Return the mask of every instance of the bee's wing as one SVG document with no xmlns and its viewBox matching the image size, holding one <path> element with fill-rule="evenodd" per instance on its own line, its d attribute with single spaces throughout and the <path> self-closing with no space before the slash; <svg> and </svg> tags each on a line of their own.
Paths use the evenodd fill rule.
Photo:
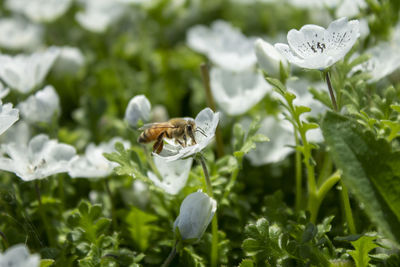
<svg viewBox="0 0 400 267">
<path fill-rule="evenodd" d="M 175 128 L 175 126 L 168 122 L 161 122 L 159 123 L 151 123 L 145 124 L 141 127 L 138 129 L 142 131 L 150 128 Z"/>
</svg>

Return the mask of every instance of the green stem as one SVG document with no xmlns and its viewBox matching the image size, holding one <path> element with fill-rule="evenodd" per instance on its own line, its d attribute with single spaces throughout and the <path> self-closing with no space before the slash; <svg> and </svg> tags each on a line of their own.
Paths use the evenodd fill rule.
<svg viewBox="0 0 400 267">
<path fill-rule="evenodd" d="M 338 109 L 335 97 L 332 86 L 330 79 L 329 71 L 326 71 L 325 73 L 325 77 L 328 87 L 329 93 L 331 98 L 332 104 L 334 111 L 338 112 Z"/>
<path fill-rule="evenodd" d="M 64 187 L 64 183 L 63 176 L 62 178 L 59 174 L 58 181 L 58 186 L 59 196 L 62 204 L 61 204 L 64 209 L 65 204 L 65 200 Z"/>
<path fill-rule="evenodd" d="M 212 233 L 211 254 L 211 266 L 213 267 L 217 266 L 218 260 L 218 224 L 217 213 L 215 213 L 213 218 L 212 221 Z M 206 164 L 203 156 L 199 154 L 198 158 L 201 164 L 205 178 L 206 181 L 207 191 L 210 197 L 213 197 L 213 192 L 211 182 Z"/>
<path fill-rule="evenodd" d="M 296 149 L 295 156 L 295 169 L 296 187 L 295 206 L 297 211 L 301 210 L 302 194 L 302 171 L 301 156 L 301 152 L 297 150 Z M 299 146 L 300 144 L 296 128 L 294 126 L 295 130 L 295 142 L 296 146 Z"/>
<path fill-rule="evenodd" d="M 204 87 L 206 95 L 207 102 L 209 107 L 215 112 L 216 110 L 215 102 L 211 91 L 209 69 L 206 63 L 202 63 L 200 66 Z M 215 138 L 217 146 L 217 152 L 218 158 L 220 158 L 224 156 L 224 152 L 222 136 L 220 129 L 218 126 L 215 132 Z"/>
<path fill-rule="evenodd" d="M 108 178 L 105 178 L 104 181 L 104 185 L 108 196 L 110 201 L 111 207 L 112 224 L 113 224 L 114 231 L 117 231 L 118 227 L 116 214 L 114 205 L 114 201 L 113 198 L 112 193 L 109 186 Z"/>
<path fill-rule="evenodd" d="M 320 172 L 320 174 L 317 181 L 317 186 L 318 184 L 319 188 L 332 171 L 333 166 L 332 161 L 328 153 L 324 156 L 324 158 Z"/>
<path fill-rule="evenodd" d="M 348 192 L 347 188 L 343 182 L 341 180 L 341 186 L 342 188 L 341 193 L 341 197 L 343 202 L 344 210 L 348 226 L 351 234 L 356 234 L 356 230 L 354 222 L 351 208 L 349 199 Z"/>
<path fill-rule="evenodd" d="M 41 198 L 40 187 L 40 180 L 36 180 L 35 183 L 35 190 L 38 202 L 38 210 L 40 215 L 43 222 L 43 226 L 44 226 L 48 241 L 50 246 L 52 247 L 56 247 L 56 245 L 52 237 L 53 237 L 47 218 L 45 214 L 44 208 L 42 204 Z"/>
<path fill-rule="evenodd" d="M 4 248 L 7 249 L 9 245 L 8 241 L 5 234 L 1 231 L 0 232 L 0 237 L 2 237 L 3 245 L 4 243 Z"/>
<path fill-rule="evenodd" d="M 169 255 L 162 265 L 160 266 L 163 267 L 168 267 L 174 258 L 176 254 L 177 250 L 176 248 L 177 244 L 176 242 L 175 244 Z"/>
</svg>

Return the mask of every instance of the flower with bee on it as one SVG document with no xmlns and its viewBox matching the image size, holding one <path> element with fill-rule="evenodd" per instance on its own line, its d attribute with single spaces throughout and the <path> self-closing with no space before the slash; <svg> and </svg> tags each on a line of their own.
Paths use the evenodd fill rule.
<svg viewBox="0 0 400 267">
<path fill-rule="evenodd" d="M 187 120 L 193 120 L 196 127 L 196 129 L 193 134 L 195 142 L 192 141 L 191 145 L 183 146 L 179 143 L 172 142 L 168 139 L 166 139 L 167 143 L 163 145 L 163 148 L 158 155 L 158 153 L 153 153 L 154 156 L 161 157 L 167 162 L 186 158 L 195 155 L 200 152 L 211 143 L 215 135 L 215 131 L 218 125 L 219 119 L 219 112 L 214 113 L 210 108 L 205 108 L 197 115 L 195 119 L 187 118 Z"/>
</svg>

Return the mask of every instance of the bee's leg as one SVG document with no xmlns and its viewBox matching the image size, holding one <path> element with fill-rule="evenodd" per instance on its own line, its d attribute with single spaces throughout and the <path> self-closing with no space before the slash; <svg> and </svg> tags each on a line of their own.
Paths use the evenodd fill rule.
<svg viewBox="0 0 400 267">
<path fill-rule="evenodd" d="M 163 147 L 163 142 L 164 132 L 160 134 L 157 139 L 153 146 L 153 153 L 157 153 L 158 154 L 162 151 Z"/>
<path fill-rule="evenodd" d="M 177 144 L 178 143 L 183 147 L 185 147 L 185 145 L 181 140 L 177 139 L 176 140 Z"/>
<path fill-rule="evenodd" d="M 187 145 L 187 138 L 185 134 L 183 136 L 184 143 L 184 147 L 188 146 Z"/>
</svg>

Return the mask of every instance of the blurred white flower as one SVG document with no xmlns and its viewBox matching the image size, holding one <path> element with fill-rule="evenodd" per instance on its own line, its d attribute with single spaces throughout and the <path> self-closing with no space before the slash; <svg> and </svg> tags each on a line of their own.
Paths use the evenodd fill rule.
<svg viewBox="0 0 400 267">
<path fill-rule="evenodd" d="M 12 18 L 6 18 L 0 19 L 0 47 L 12 50 L 33 50 L 41 44 L 42 40 L 42 28 L 38 25 L 29 22 L 21 18 L 14 17 Z"/>
<path fill-rule="evenodd" d="M 68 163 L 75 154 L 75 148 L 66 144 L 60 143 L 56 140 L 50 140 L 48 136 L 43 134 L 39 134 L 31 139 L 28 144 L 14 143 L 4 144 L 1 148 L 8 157 L 4 156 L 0 157 L 0 169 L 6 171 L 13 172 L 23 180 L 26 181 L 30 181 L 47 177 L 58 173 L 67 172 Z"/>
<path fill-rule="evenodd" d="M 0 100 L 7 96 L 9 94 L 10 90 L 9 88 L 4 87 L 4 85 L 0 80 Z"/>
<path fill-rule="evenodd" d="M 250 161 L 252 165 L 256 166 L 260 166 L 265 164 L 274 163 L 278 162 L 284 159 L 288 155 L 293 152 L 292 146 L 295 146 L 293 127 L 290 122 L 284 119 L 282 115 L 277 118 L 269 116 L 262 120 L 260 129 L 256 132 L 266 135 L 270 140 L 269 142 L 257 143 L 255 149 L 250 151 L 246 156 Z M 251 119 L 246 118 L 241 121 L 241 123 L 244 127 L 242 128 L 247 129 L 251 122 Z"/>
<path fill-rule="evenodd" d="M 85 156 L 78 155 L 72 158 L 68 165 L 68 172 L 71 177 L 94 178 L 100 178 L 105 177 L 111 174 L 113 170 L 119 164 L 112 162 L 108 161 L 103 155 L 103 153 L 111 153 L 115 151 L 114 145 L 118 142 L 122 143 L 127 150 L 130 146 L 130 142 L 118 137 L 116 137 L 107 142 L 100 143 L 97 147 L 95 144 L 91 143 L 87 146 L 85 152 Z"/>
<path fill-rule="evenodd" d="M 275 47 L 287 58 L 289 62 L 303 68 L 312 69 L 325 69 L 331 66 L 335 63 L 343 58 L 355 43 L 360 34 L 359 31 L 359 22 L 356 20 L 349 21 L 344 17 L 332 22 L 327 29 L 316 25 L 305 25 L 298 31 L 293 29 L 289 31 L 287 37 L 289 45 L 281 43 L 275 44 Z"/>
<path fill-rule="evenodd" d="M 168 162 L 164 159 L 160 157 L 153 157 L 155 165 L 161 176 L 161 180 L 157 175 L 152 172 L 148 171 L 147 175 L 152 182 L 158 187 L 162 189 L 166 192 L 170 194 L 174 195 L 178 194 L 181 189 L 185 186 L 189 175 L 192 164 L 193 158 L 190 158 L 178 161 Z"/>
<path fill-rule="evenodd" d="M 1 137 L 0 143 L 4 143 L 8 144 L 9 143 L 26 144 L 28 143 L 31 137 L 31 131 L 29 126 L 24 120 L 20 120 L 16 123 L 5 132 Z"/>
<path fill-rule="evenodd" d="M 60 17 L 67 11 L 71 4 L 72 0 L 6 0 L 6 7 L 11 10 L 15 12 L 23 14 L 33 21 L 38 22 L 52 22 Z"/>
<path fill-rule="evenodd" d="M 210 82 L 212 93 L 216 102 L 223 111 L 230 115 L 239 115 L 246 112 L 260 101 L 264 97 L 267 92 L 272 91 L 272 86 L 266 82 L 261 73 L 249 70 L 249 71 L 238 72 L 238 73 L 218 68 L 212 68 L 210 75 Z"/>
<path fill-rule="evenodd" d="M 21 54 L 16 56 L 2 55 L 0 53 L 0 78 L 12 89 L 17 90 L 22 93 L 28 93 L 43 82 L 44 79 L 59 54 L 59 49 L 55 47 L 50 47 L 44 51 L 26 55 Z"/>
<path fill-rule="evenodd" d="M 150 116 L 152 121 L 155 122 L 163 122 L 168 121 L 169 117 L 168 112 L 165 106 L 161 105 L 155 105 L 151 110 L 151 114 Z"/>
<path fill-rule="evenodd" d="M 21 114 L 26 121 L 30 123 L 44 122 L 45 123 L 51 123 L 54 117 L 60 115 L 60 102 L 59 97 L 53 86 L 49 85 L 44 88 L 33 95 L 29 96 L 24 102 L 19 103 L 18 108 L 20 110 Z"/>
<path fill-rule="evenodd" d="M 160 154 L 152 153 L 156 157 L 161 157 L 168 162 L 189 157 L 196 154 L 200 152 L 205 148 L 211 143 L 214 137 L 216 128 L 217 128 L 219 120 L 219 112 L 215 113 L 209 108 L 205 108 L 196 116 L 195 121 L 196 127 L 201 129 L 202 133 L 201 134 L 199 130 L 195 132 L 195 139 L 197 143 L 193 145 L 182 147 L 180 145 L 172 144 L 172 142 L 164 145 L 163 149 Z"/>
<path fill-rule="evenodd" d="M 258 63 L 261 69 L 262 69 L 269 75 L 274 77 L 278 77 L 280 73 L 280 64 L 282 64 L 284 68 L 288 68 L 288 63 L 285 57 L 282 56 L 273 45 L 259 38 L 255 43 L 255 51 Z"/>
<path fill-rule="evenodd" d="M 317 9 L 326 8 L 334 8 L 341 0 L 288 0 L 288 2 L 289 4 L 298 8 L 307 9 L 314 9 L 319 8 Z"/>
<path fill-rule="evenodd" d="M 30 254 L 30 253 L 27 247 L 23 244 L 18 244 L 8 248 L 4 253 L 0 253 L 0 266 L 3 267 L 39 267 L 40 265 L 40 256 L 37 254 Z"/>
<path fill-rule="evenodd" d="M 57 59 L 54 64 L 54 71 L 61 75 L 67 74 L 68 75 L 74 75 L 78 73 L 81 69 L 85 63 L 85 59 L 83 54 L 82 53 L 78 48 L 74 47 L 66 46 L 62 46 L 64 47 L 60 47 L 60 53 Z"/>
<path fill-rule="evenodd" d="M 396 45 L 396 42 L 381 42 L 376 46 L 366 50 L 365 53 L 371 56 L 370 59 L 363 63 L 354 67 L 351 72 L 352 73 L 357 71 L 368 72 L 371 76 L 370 83 L 379 81 L 381 79 L 392 73 L 400 67 L 400 43 Z"/>
<path fill-rule="evenodd" d="M 341 0 L 339 5 L 336 10 L 336 17 L 354 17 L 360 14 L 360 10 L 363 9 L 367 8 L 368 6 L 365 0 Z"/>
<path fill-rule="evenodd" d="M 176 228 L 178 228 L 182 239 L 184 240 L 191 239 L 195 239 L 196 242 L 201 238 L 205 231 L 207 227 L 210 223 L 215 213 L 217 206 L 216 200 L 201 192 L 196 192 L 187 196 L 183 201 L 180 207 L 180 212 L 174 223 L 174 232 L 176 232 Z"/>
<path fill-rule="evenodd" d="M 105 32 L 110 25 L 121 17 L 125 13 L 126 9 L 126 5 L 119 1 L 111 0 L 81 0 L 80 2 L 85 6 L 84 11 L 78 12 L 75 16 L 75 18 L 80 25 L 87 30 L 97 33 L 101 33 Z"/>
<path fill-rule="evenodd" d="M 126 109 L 125 116 L 124 118 L 131 127 L 137 127 L 137 123 L 141 120 L 142 120 L 142 122 L 148 121 L 150 119 L 150 115 L 151 105 L 148 99 L 143 95 L 137 95 L 130 100 Z"/>
<path fill-rule="evenodd" d="M 200 25 L 192 27 L 187 34 L 187 44 L 194 50 L 204 54 L 215 64 L 225 69 L 239 72 L 250 68 L 255 64 L 256 60 L 254 49 L 254 38 L 248 38 L 242 34 L 239 30 L 233 27 L 227 22 L 218 20 L 212 23 L 211 28 Z"/>
<path fill-rule="evenodd" d="M 0 135 L 2 134 L 16 122 L 19 118 L 19 113 L 18 109 L 12 108 L 12 104 L 10 103 L 2 104 L 1 99 L 0 101 Z"/>
</svg>

